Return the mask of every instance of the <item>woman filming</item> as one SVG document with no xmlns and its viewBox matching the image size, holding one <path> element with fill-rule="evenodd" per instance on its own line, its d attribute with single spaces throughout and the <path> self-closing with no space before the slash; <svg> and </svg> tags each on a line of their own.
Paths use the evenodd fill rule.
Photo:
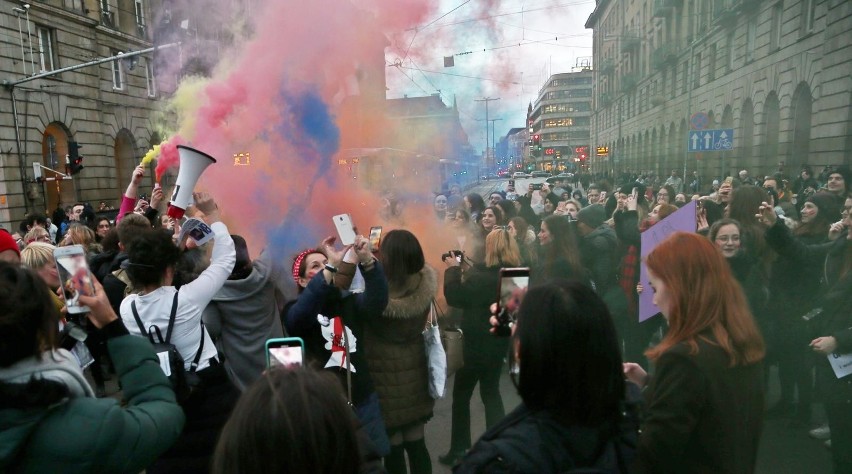
<svg viewBox="0 0 852 474">
<path fill-rule="evenodd" d="M 112 310 L 102 287 L 94 278 L 95 296 L 79 295 L 79 302 L 89 307 L 88 319 L 103 333 L 107 348 L 115 363 L 126 405 L 121 405 L 113 398 L 97 399 L 72 353 L 58 348 L 60 312 L 54 306 L 52 292 L 33 271 L 0 261 L 0 401 L 0 437 L 3 441 L 0 451 L 0 472 L 140 472 L 177 440 L 183 426 L 184 415 L 149 343 L 131 335 Z"/>
<path fill-rule="evenodd" d="M 464 366 L 455 374 L 452 407 L 452 430 L 450 452 L 438 458 L 442 464 L 453 465 L 471 445 L 470 418 L 470 402 L 475 386 L 479 383 L 481 397 L 485 406 L 486 428 L 494 425 L 505 413 L 499 389 L 499 382 L 503 360 L 507 352 L 508 344 L 505 339 L 493 337 L 489 331 L 490 306 L 494 301 L 498 286 L 500 267 L 519 267 L 520 257 L 518 246 L 506 227 L 497 226 L 485 237 L 485 263 L 477 263 L 462 275 L 461 263 L 453 255 L 443 260 L 448 266 L 444 276 L 444 294 L 448 304 L 463 309 L 463 316 L 460 326 L 465 336 L 463 344 Z"/>
<path fill-rule="evenodd" d="M 522 301 L 513 329 L 513 358 L 519 370 L 514 382 L 523 401 L 520 406 L 482 436 L 453 472 L 460 473 L 495 472 L 538 473 L 574 472 L 573 469 L 594 466 L 604 472 L 625 473 L 634 456 L 637 428 L 634 410 L 628 411 L 629 417 L 623 417 L 627 384 L 632 387 L 631 400 L 638 399 L 638 388 L 624 382 L 619 345 L 614 325 L 606 305 L 591 288 L 578 282 L 556 281 L 530 288 Z M 496 326 L 498 319 L 492 318 L 491 323 Z"/>
<path fill-rule="evenodd" d="M 764 344 L 743 293 L 722 253 L 707 239 L 697 234 L 677 232 L 658 245 L 646 258 L 654 302 L 668 323 L 668 331 L 660 343 L 645 353 L 655 366 L 655 372 L 651 380 L 638 364 L 628 362 L 624 368 L 626 377 L 641 387 L 649 385 L 645 395 L 646 408 L 639 440 L 637 473 L 702 473 L 706 472 L 753 473 L 763 418 L 764 396 L 763 371 Z"/>
</svg>

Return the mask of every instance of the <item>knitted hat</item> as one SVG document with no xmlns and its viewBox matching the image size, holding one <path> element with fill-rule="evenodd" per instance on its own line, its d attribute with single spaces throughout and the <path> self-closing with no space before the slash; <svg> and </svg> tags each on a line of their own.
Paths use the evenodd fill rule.
<svg viewBox="0 0 852 474">
<path fill-rule="evenodd" d="M 17 243 L 13 237 L 5 229 L 0 229 L 0 253 L 9 250 L 14 250 L 20 258 L 20 251 Z"/>
<path fill-rule="evenodd" d="M 819 192 L 807 198 L 805 202 L 811 202 L 819 209 L 819 213 L 826 221 L 834 222 L 840 219 L 841 215 L 841 203 L 835 195 L 825 192 Z"/>
<path fill-rule="evenodd" d="M 316 249 L 306 249 L 300 253 L 295 257 L 292 269 L 292 275 L 295 281 L 298 285 L 300 277 L 300 271 L 302 263 L 306 256 L 315 253 L 323 253 Z"/>
<path fill-rule="evenodd" d="M 599 204 L 593 204 L 580 210 L 577 215 L 577 220 L 582 223 L 594 229 L 598 227 L 604 223 L 606 219 L 605 210 L 603 206 Z"/>
</svg>

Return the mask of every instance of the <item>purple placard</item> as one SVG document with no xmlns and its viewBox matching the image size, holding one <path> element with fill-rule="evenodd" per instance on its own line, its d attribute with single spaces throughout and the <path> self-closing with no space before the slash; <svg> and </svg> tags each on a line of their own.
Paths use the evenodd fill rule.
<svg viewBox="0 0 852 474">
<path fill-rule="evenodd" d="M 692 201 L 686 205 L 648 229 L 641 234 L 641 257 L 639 282 L 643 285 L 643 291 L 639 296 L 639 322 L 645 321 L 659 312 L 659 308 L 653 303 L 653 292 L 650 287 L 645 258 L 649 254 L 655 249 L 658 244 L 677 231 L 695 232 L 697 227 L 696 218 L 697 201 Z"/>
</svg>

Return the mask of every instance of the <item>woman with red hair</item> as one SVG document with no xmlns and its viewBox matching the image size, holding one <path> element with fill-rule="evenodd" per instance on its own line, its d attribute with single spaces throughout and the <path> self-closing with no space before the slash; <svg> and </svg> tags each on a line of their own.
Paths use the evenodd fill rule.
<svg viewBox="0 0 852 474">
<path fill-rule="evenodd" d="M 647 384 L 645 417 L 641 431 L 637 461 L 637 473 L 674 473 L 711 472 L 754 473 L 763 416 L 764 400 L 763 370 L 764 344 L 745 297 L 722 254 L 709 240 L 697 234 L 678 232 L 661 243 L 646 259 L 655 303 L 667 321 L 669 329 L 662 341 L 645 353 L 656 367 L 652 379 L 637 364 L 627 363 L 624 368 L 626 376 L 641 387 Z"/>
</svg>

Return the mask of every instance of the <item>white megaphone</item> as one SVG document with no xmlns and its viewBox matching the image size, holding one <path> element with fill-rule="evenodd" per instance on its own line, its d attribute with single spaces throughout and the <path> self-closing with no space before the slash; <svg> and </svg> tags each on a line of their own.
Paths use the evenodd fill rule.
<svg viewBox="0 0 852 474">
<path fill-rule="evenodd" d="M 167 212 L 168 216 L 177 219 L 182 218 L 187 208 L 193 203 L 192 196 L 196 183 L 203 172 L 208 166 L 217 162 L 214 158 L 196 149 L 178 144 L 177 148 L 179 153 L 180 165 L 175 187 L 171 197 Z"/>
</svg>

